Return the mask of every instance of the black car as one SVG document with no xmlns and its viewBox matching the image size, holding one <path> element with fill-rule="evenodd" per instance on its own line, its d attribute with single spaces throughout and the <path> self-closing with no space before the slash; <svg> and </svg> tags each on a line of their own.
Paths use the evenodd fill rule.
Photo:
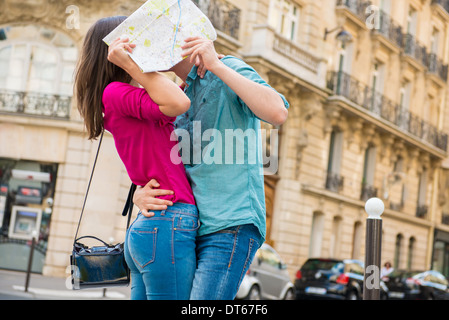
<svg viewBox="0 0 449 320">
<path fill-rule="evenodd" d="M 422 272 L 420 271 L 413 271 L 397 270 L 399 271 L 394 271 L 385 278 L 384 281 L 389 290 L 389 299 L 412 300 L 449 300 L 448 283 L 447 279 L 439 272 L 432 270 Z"/>
<path fill-rule="evenodd" d="M 350 300 L 361 300 L 363 296 L 364 265 L 360 260 L 346 259 L 329 259 L 316 258 L 312 259 L 308 259 L 298 271 L 296 275 L 295 286 L 297 299 L 327 299 Z M 381 290 L 381 299 L 388 299 L 387 289 L 384 283 L 380 280 Z"/>
</svg>

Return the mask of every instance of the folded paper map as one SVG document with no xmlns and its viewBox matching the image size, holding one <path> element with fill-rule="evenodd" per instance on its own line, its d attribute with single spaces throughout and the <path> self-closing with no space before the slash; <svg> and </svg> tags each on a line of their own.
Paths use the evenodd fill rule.
<svg viewBox="0 0 449 320">
<path fill-rule="evenodd" d="M 125 36 L 129 38 L 130 42 L 137 45 L 133 52 L 129 54 L 143 72 L 166 71 L 183 60 L 181 54 L 183 50 L 181 48 L 184 44 L 184 40 L 189 37 L 197 36 L 215 41 L 217 37 L 216 31 L 209 20 L 195 4 L 190 0 L 150 0 L 145 3 L 135 12 L 107 36 L 103 40 L 108 46 L 117 39 Z"/>
</svg>

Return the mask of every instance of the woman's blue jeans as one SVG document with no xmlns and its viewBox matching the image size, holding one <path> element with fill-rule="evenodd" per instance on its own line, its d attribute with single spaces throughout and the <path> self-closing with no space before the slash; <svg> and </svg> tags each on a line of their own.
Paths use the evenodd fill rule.
<svg viewBox="0 0 449 320">
<path fill-rule="evenodd" d="M 136 219 L 127 231 L 125 243 L 125 258 L 131 273 L 131 300 L 185 300 L 189 299 L 196 267 L 195 241 L 199 224 L 197 207 L 193 205 L 180 203 L 176 203 L 165 211 L 155 211 L 155 217 L 147 218 L 140 213 Z"/>
</svg>

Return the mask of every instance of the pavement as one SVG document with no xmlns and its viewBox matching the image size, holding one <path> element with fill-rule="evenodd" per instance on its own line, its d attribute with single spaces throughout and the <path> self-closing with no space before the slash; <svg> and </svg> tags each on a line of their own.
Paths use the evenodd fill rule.
<svg viewBox="0 0 449 320">
<path fill-rule="evenodd" d="M 28 289 L 25 293 L 26 279 L 26 272 L 21 272 L 4 270 L 0 270 L 0 300 L 130 300 L 130 287 L 114 287 L 104 290 L 100 288 L 79 290 L 72 290 L 71 287 L 66 285 L 67 278 L 50 277 L 32 273 L 29 278 Z M 69 282 L 70 285 L 70 277 Z"/>
</svg>

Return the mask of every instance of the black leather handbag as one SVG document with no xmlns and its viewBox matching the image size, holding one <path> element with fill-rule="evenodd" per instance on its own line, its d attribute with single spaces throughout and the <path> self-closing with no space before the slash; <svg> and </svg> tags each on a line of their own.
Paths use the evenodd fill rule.
<svg viewBox="0 0 449 320">
<path fill-rule="evenodd" d="M 101 136 L 91 175 L 88 185 L 74 241 L 72 253 L 70 257 L 71 271 L 72 289 L 76 290 L 94 288 L 102 288 L 122 286 L 128 286 L 130 282 L 130 272 L 125 260 L 124 253 L 124 243 L 112 245 L 94 236 L 85 236 L 77 238 L 79 229 L 96 164 L 104 132 Z M 132 199 L 136 186 L 132 183 L 122 215 L 124 216 L 128 215 L 127 224 L 127 229 L 129 228 L 133 205 Z M 89 247 L 79 241 L 87 238 L 96 240 L 101 245 L 97 246 Z"/>
</svg>

